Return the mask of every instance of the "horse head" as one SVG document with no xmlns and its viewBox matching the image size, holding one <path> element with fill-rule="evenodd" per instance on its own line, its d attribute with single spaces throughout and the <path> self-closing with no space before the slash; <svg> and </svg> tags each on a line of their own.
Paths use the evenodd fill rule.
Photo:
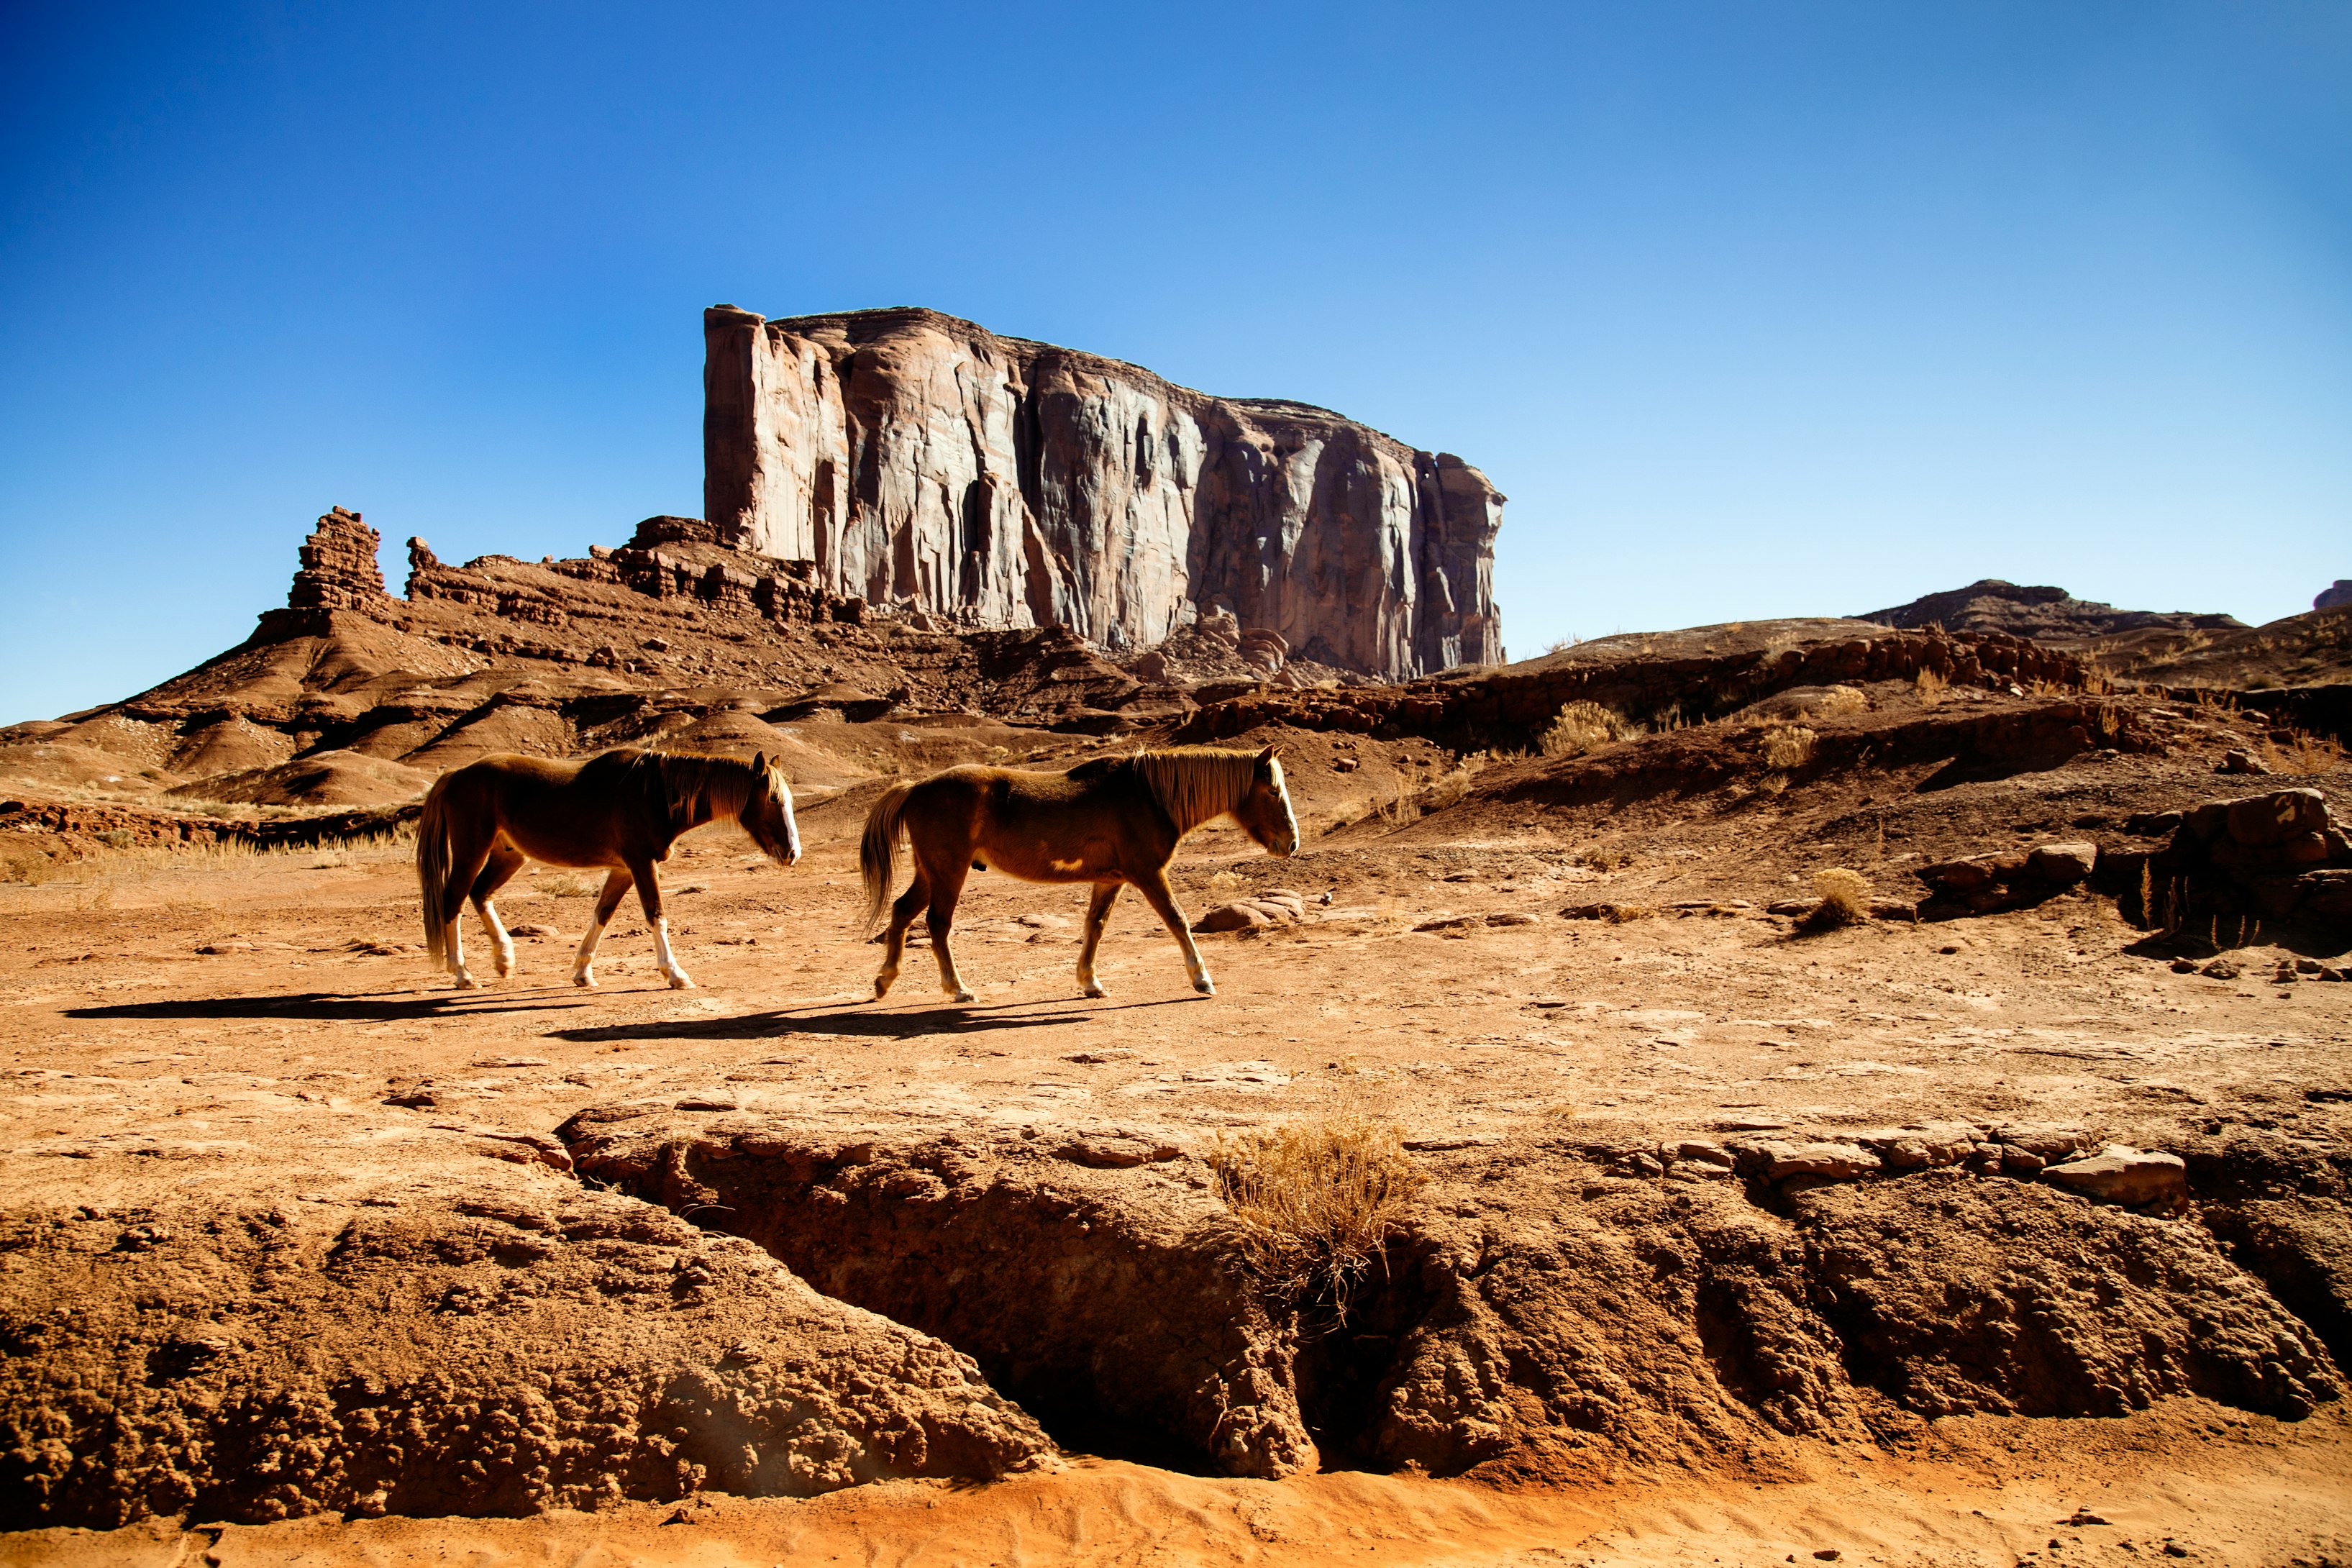
<svg viewBox="0 0 2352 1568">
<path fill-rule="evenodd" d="M 1247 790 L 1231 815 L 1253 840 L 1274 855 L 1288 858 L 1298 848 L 1299 835 L 1280 763 L 1272 745 L 1256 753 Z"/>
<path fill-rule="evenodd" d="M 779 764 L 771 763 L 762 752 L 755 755 L 751 765 L 755 776 L 753 790 L 739 814 L 739 821 L 761 849 L 780 864 L 788 867 L 797 863 L 803 853 L 791 790 Z"/>
</svg>

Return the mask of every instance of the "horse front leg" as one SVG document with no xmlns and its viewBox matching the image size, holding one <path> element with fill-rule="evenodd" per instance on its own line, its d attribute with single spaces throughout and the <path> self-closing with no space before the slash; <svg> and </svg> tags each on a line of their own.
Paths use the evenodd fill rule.
<svg viewBox="0 0 2352 1568">
<path fill-rule="evenodd" d="M 906 892 L 894 901 L 885 938 L 884 963 L 875 981 L 875 996 L 877 1001 L 885 997 L 899 973 L 904 952 L 905 933 L 916 916 L 929 901 L 929 885 L 919 862 L 916 868 L 915 879 Z"/>
<path fill-rule="evenodd" d="M 575 954 L 572 980 L 576 986 L 590 988 L 597 984 L 593 973 L 593 962 L 604 931 L 633 882 L 632 875 L 625 869 L 612 869 L 596 901 L 590 924 Z"/>
<path fill-rule="evenodd" d="M 1106 928 L 1108 914 L 1123 883 L 1097 883 L 1093 888 L 1086 918 L 1082 949 L 1077 962 L 1076 975 L 1084 997 L 1101 998 L 1107 994 L 1096 979 L 1095 964 L 1098 945 Z"/>
<path fill-rule="evenodd" d="M 654 935 L 657 965 L 674 990 L 693 988 L 693 982 L 677 963 L 671 948 L 654 865 L 651 861 L 630 865 L 629 870 L 636 884 L 642 908 Z"/>
<path fill-rule="evenodd" d="M 1214 986 L 1211 975 L 1194 941 L 1188 921 L 1175 901 L 1163 868 L 1133 879 L 1137 888 L 1161 919 L 1181 947 L 1195 991 L 1203 995 L 1214 995 Z"/>
</svg>

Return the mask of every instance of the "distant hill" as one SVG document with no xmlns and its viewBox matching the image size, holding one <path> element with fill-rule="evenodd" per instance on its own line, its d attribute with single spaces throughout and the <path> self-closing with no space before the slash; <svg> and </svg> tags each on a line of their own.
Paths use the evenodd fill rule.
<svg viewBox="0 0 2352 1568">
<path fill-rule="evenodd" d="M 1962 588 L 1925 595 L 1904 605 L 1865 613 L 1856 618 L 1903 629 L 1917 629 L 1935 623 L 1955 632 L 1998 632 L 2045 641 L 2085 639 L 2141 631 L 2212 632 L 2247 629 L 2245 624 L 2228 615 L 2124 610 L 2107 604 L 2074 598 L 2061 586 L 2021 585 L 1997 579 L 1984 579 Z"/>
</svg>

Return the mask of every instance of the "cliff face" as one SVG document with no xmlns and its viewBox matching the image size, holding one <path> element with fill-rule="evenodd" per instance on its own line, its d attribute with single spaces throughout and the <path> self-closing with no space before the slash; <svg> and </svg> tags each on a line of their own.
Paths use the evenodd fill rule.
<svg viewBox="0 0 2352 1568">
<path fill-rule="evenodd" d="M 1244 629 L 1274 631 L 1305 658 L 1399 679 L 1502 657 L 1490 577 L 1503 497 L 1458 457 L 1423 452 L 1325 410 L 1294 403 L 1213 397 L 1175 385 L 1135 365 L 993 333 L 935 311 L 895 309 L 776 321 L 722 305 L 706 311 L 705 512 L 726 544 L 766 555 L 813 562 L 824 589 L 884 605 L 908 600 L 971 625 L 1064 626 L 1114 650 L 1151 647 L 1203 612 L 1230 609 Z"/>
</svg>

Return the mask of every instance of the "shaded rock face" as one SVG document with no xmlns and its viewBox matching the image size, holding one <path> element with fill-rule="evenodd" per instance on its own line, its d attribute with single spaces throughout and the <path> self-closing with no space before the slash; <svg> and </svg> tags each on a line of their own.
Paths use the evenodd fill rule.
<svg viewBox="0 0 2352 1568">
<path fill-rule="evenodd" d="M 2092 637 L 2141 630 L 2243 630 L 2243 623 L 2230 616 L 2122 610 L 2103 603 L 2074 599 L 2062 587 L 2021 585 L 1996 579 L 1985 579 L 1957 590 L 1927 595 L 1906 605 L 1866 613 L 1858 618 L 1905 629 L 1916 629 L 1934 624 L 1953 631 L 1999 632 L 2035 638 Z"/>
<path fill-rule="evenodd" d="M 706 311 L 705 507 L 721 542 L 768 556 L 813 562 L 826 590 L 885 604 L 905 601 L 981 626 L 1062 626 L 1113 649 L 1150 647 L 1207 610 L 1230 609 L 1244 627 L 1275 632 L 1304 658 L 1397 679 L 1501 657 L 1490 578 L 1503 499 L 1478 471 L 1451 455 L 1423 453 L 1325 410 L 1289 402 L 1209 397 L 1122 363 L 994 333 L 931 310 L 894 309 L 773 321 L 723 305 Z"/>
<path fill-rule="evenodd" d="M 2312 608 L 2319 610 L 2352 605 L 2352 579 L 2338 579 L 2315 597 Z"/>
</svg>

